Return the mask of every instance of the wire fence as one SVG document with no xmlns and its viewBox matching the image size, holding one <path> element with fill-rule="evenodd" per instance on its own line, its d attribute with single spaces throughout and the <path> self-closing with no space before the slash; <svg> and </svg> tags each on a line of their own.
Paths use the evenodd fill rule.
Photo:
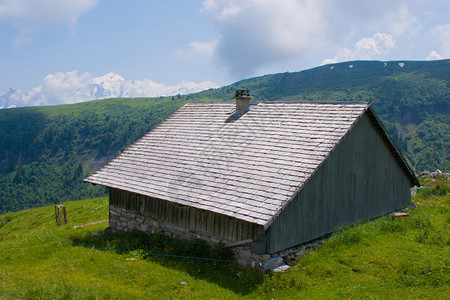
<svg viewBox="0 0 450 300">
<path fill-rule="evenodd" d="M 175 258 L 197 260 L 210 261 L 223 262 L 258 265 L 262 265 L 272 260 L 294 254 L 307 248 L 315 246 L 320 244 L 326 241 L 342 235 L 349 232 L 357 229 L 361 227 L 372 223 L 376 221 L 387 217 L 393 214 L 390 213 L 383 216 L 375 218 L 366 222 L 362 223 L 347 230 L 342 231 L 325 238 L 309 243 L 303 245 L 296 249 L 286 253 L 273 257 L 262 262 L 249 261 L 233 260 L 203 257 L 187 256 L 152 252 L 138 251 L 142 255 L 146 255 Z M 50 238 L 55 239 L 69 243 L 78 246 L 100 251 L 108 251 L 126 253 L 132 253 L 137 251 L 135 250 L 131 250 L 104 248 L 85 244 L 76 242 L 72 240 L 51 235 L 45 233 L 35 232 L 30 229 L 17 226 L 10 226 L 12 227 Z M 404 208 L 396 211 L 396 212 L 404 210 L 408 208 Z M 9 222 L 4 221 L 3 223 L 8 224 Z"/>
<path fill-rule="evenodd" d="M 167 257 L 196 260 L 222 262 L 258 265 L 260 266 L 272 260 L 294 254 L 305 249 L 322 243 L 364 226 L 392 215 L 393 213 L 403 211 L 409 208 L 407 207 L 385 215 L 377 217 L 353 227 L 348 229 L 331 235 L 331 236 L 320 239 L 311 243 L 307 243 L 294 250 L 288 252 L 271 258 L 261 262 L 250 261 L 232 260 L 213 258 L 189 256 L 150 252 L 139 252 L 140 254 L 145 255 Z M 98 247 L 76 242 L 72 240 L 34 231 L 28 228 L 24 228 L 19 226 L 10 226 L 12 227 L 50 238 L 59 240 L 78 246 L 100 251 L 108 251 L 126 253 L 132 253 L 137 251 L 135 250 L 114 249 Z M 447 193 L 434 198 L 434 199 L 438 199 L 447 195 Z M 2 222 L 5 224 L 11 223 L 9 221 Z"/>
</svg>

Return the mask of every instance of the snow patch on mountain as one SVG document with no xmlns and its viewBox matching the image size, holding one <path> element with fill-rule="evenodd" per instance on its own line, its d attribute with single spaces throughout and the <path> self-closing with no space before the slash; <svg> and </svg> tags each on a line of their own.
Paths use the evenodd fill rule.
<svg viewBox="0 0 450 300">
<path fill-rule="evenodd" d="M 219 85 L 210 81 L 205 81 L 198 83 L 187 81 L 183 81 L 173 86 L 167 86 L 148 79 L 138 80 L 128 80 L 121 76 L 112 72 L 100 77 L 93 77 L 88 73 L 79 74 L 76 70 L 64 73 L 60 72 L 45 76 L 43 84 L 29 91 L 23 91 L 11 88 L 0 93 L 0 109 L 5 108 L 28 106 L 66 104 L 98 99 L 126 97 L 152 97 L 180 95 L 194 93 L 213 88 L 218 88 Z"/>
</svg>

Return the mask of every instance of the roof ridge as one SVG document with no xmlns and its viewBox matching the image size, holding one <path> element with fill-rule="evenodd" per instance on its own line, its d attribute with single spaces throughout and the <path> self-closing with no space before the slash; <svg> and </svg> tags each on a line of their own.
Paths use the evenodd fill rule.
<svg viewBox="0 0 450 300">
<path fill-rule="evenodd" d="M 366 105 L 370 104 L 369 101 L 289 101 L 278 100 L 274 101 L 253 101 L 250 103 L 251 105 L 264 104 L 340 104 L 353 105 L 357 104 Z M 199 104 L 204 105 L 225 104 L 235 104 L 234 100 L 229 100 L 231 101 L 223 102 L 190 102 L 186 104 Z"/>
</svg>

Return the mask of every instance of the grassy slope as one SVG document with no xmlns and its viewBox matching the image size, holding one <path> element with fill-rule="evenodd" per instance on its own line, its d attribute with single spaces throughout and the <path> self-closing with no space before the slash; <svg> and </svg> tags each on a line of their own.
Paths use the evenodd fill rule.
<svg viewBox="0 0 450 300">
<path fill-rule="evenodd" d="M 238 297 L 279 299 L 299 297 L 318 298 L 423 298 L 446 299 L 449 293 L 449 251 L 450 195 L 434 197 L 423 193 L 412 199 L 418 203 L 417 207 L 410 210 L 410 216 L 405 218 L 386 217 L 345 232 L 329 240 L 316 250 L 309 252 L 297 261 L 296 265 L 284 274 L 262 275 L 250 269 L 238 270 L 234 265 L 201 261 L 147 257 L 126 243 L 119 247 L 136 251 L 128 252 L 102 251 L 75 245 L 70 240 L 92 241 L 91 234 L 105 227 L 105 223 L 79 228 L 72 226 L 107 219 L 107 198 L 101 198 L 66 203 L 69 222 L 66 226 L 55 226 L 53 207 L 44 207 L 0 215 L 0 296 L 8 298 L 94 298 L 234 298 Z"/>
</svg>

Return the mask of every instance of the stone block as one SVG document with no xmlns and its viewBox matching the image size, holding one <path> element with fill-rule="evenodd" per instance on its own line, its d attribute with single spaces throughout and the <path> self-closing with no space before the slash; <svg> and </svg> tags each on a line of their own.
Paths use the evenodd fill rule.
<svg viewBox="0 0 450 300">
<path fill-rule="evenodd" d="M 282 265 L 278 267 L 274 269 L 273 268 L 273 272 L 284 272 L 290 268 L 290 266 L 286 265 Z"/>
<path fill-rule="evenodd" d="M 220 242 L 221 240 L 217 238 L 212 236 L 210 239 L 210 240 L 212 244 L 216 244 Z"/>
<path fill-rule="evenodd" d="M 124 217 L 130 219 L 134 219 L 136 218 L 136 214 L 128 211 L 127 212 L 123 212 L 122 215 Z"/>
<path fill-rule="evenodd" d="M 317 249 L 321 246 L 321 242 L 317 242 L 317 243 L 311 245 L 312 249 L 316 250 Z"/>
<path fill-rule="evenodd" d="M 257 254 L 253 253 L 252 254 L 250 260 L 250 261 L 254 262 L 259 263 L 266 261 L 268 259 L 264 259 L 264 256 L 262 255 Z M 269 258 L 270 260 L 270 255 Z"/>
<path fill-rule="evenodd" d="M 164 229 L 172 232 L 174 228 L 175 227 L 171 224 L 167 223 L 163 224 L 162 225 Z"/>
<path fill-rule="evenodd" d="M 190 232 L 189 229 L 182 227 L 178 227 L 178 230 L 183 233 L 186 234 L 188 234 Z"/>
<path fill-rule="evenodd" d="M 246 262 L 250 261 L 251 256 L 251 252 L 247 250 L 243 249 L 239 251 L 238 254 L 237 260 L 240 261 Z M 244 263 L 239 263 L 242 264 Z"/>
<path fill-rule="evenodd" d="M 202 239 L 208 243 L 211 244 L 211 240 L 209 236 L 202 236 L 201 239 Z"/>
<path fill-rule="evenodd" d="M 263 271 L 268 271 L 266 270 L 272 269 L 272 270 L 277 268 L 283 264 L 283 259 L 280 257 L 275 257 L 263 263 L 262 266 Z"/>
<path fill-rule="evenodd" d="M 149 228 L 149 226 L 145 224 L 141 224 L 140 226 L 140 230 L 144 232 L 147 232 Z"/>
<path fill-rule="evenodd" d="M 266 261 L 270 259 L 272 257 L 268 254 L 263 254 L 262 257 L 263 261 Z"/>
</svg>

